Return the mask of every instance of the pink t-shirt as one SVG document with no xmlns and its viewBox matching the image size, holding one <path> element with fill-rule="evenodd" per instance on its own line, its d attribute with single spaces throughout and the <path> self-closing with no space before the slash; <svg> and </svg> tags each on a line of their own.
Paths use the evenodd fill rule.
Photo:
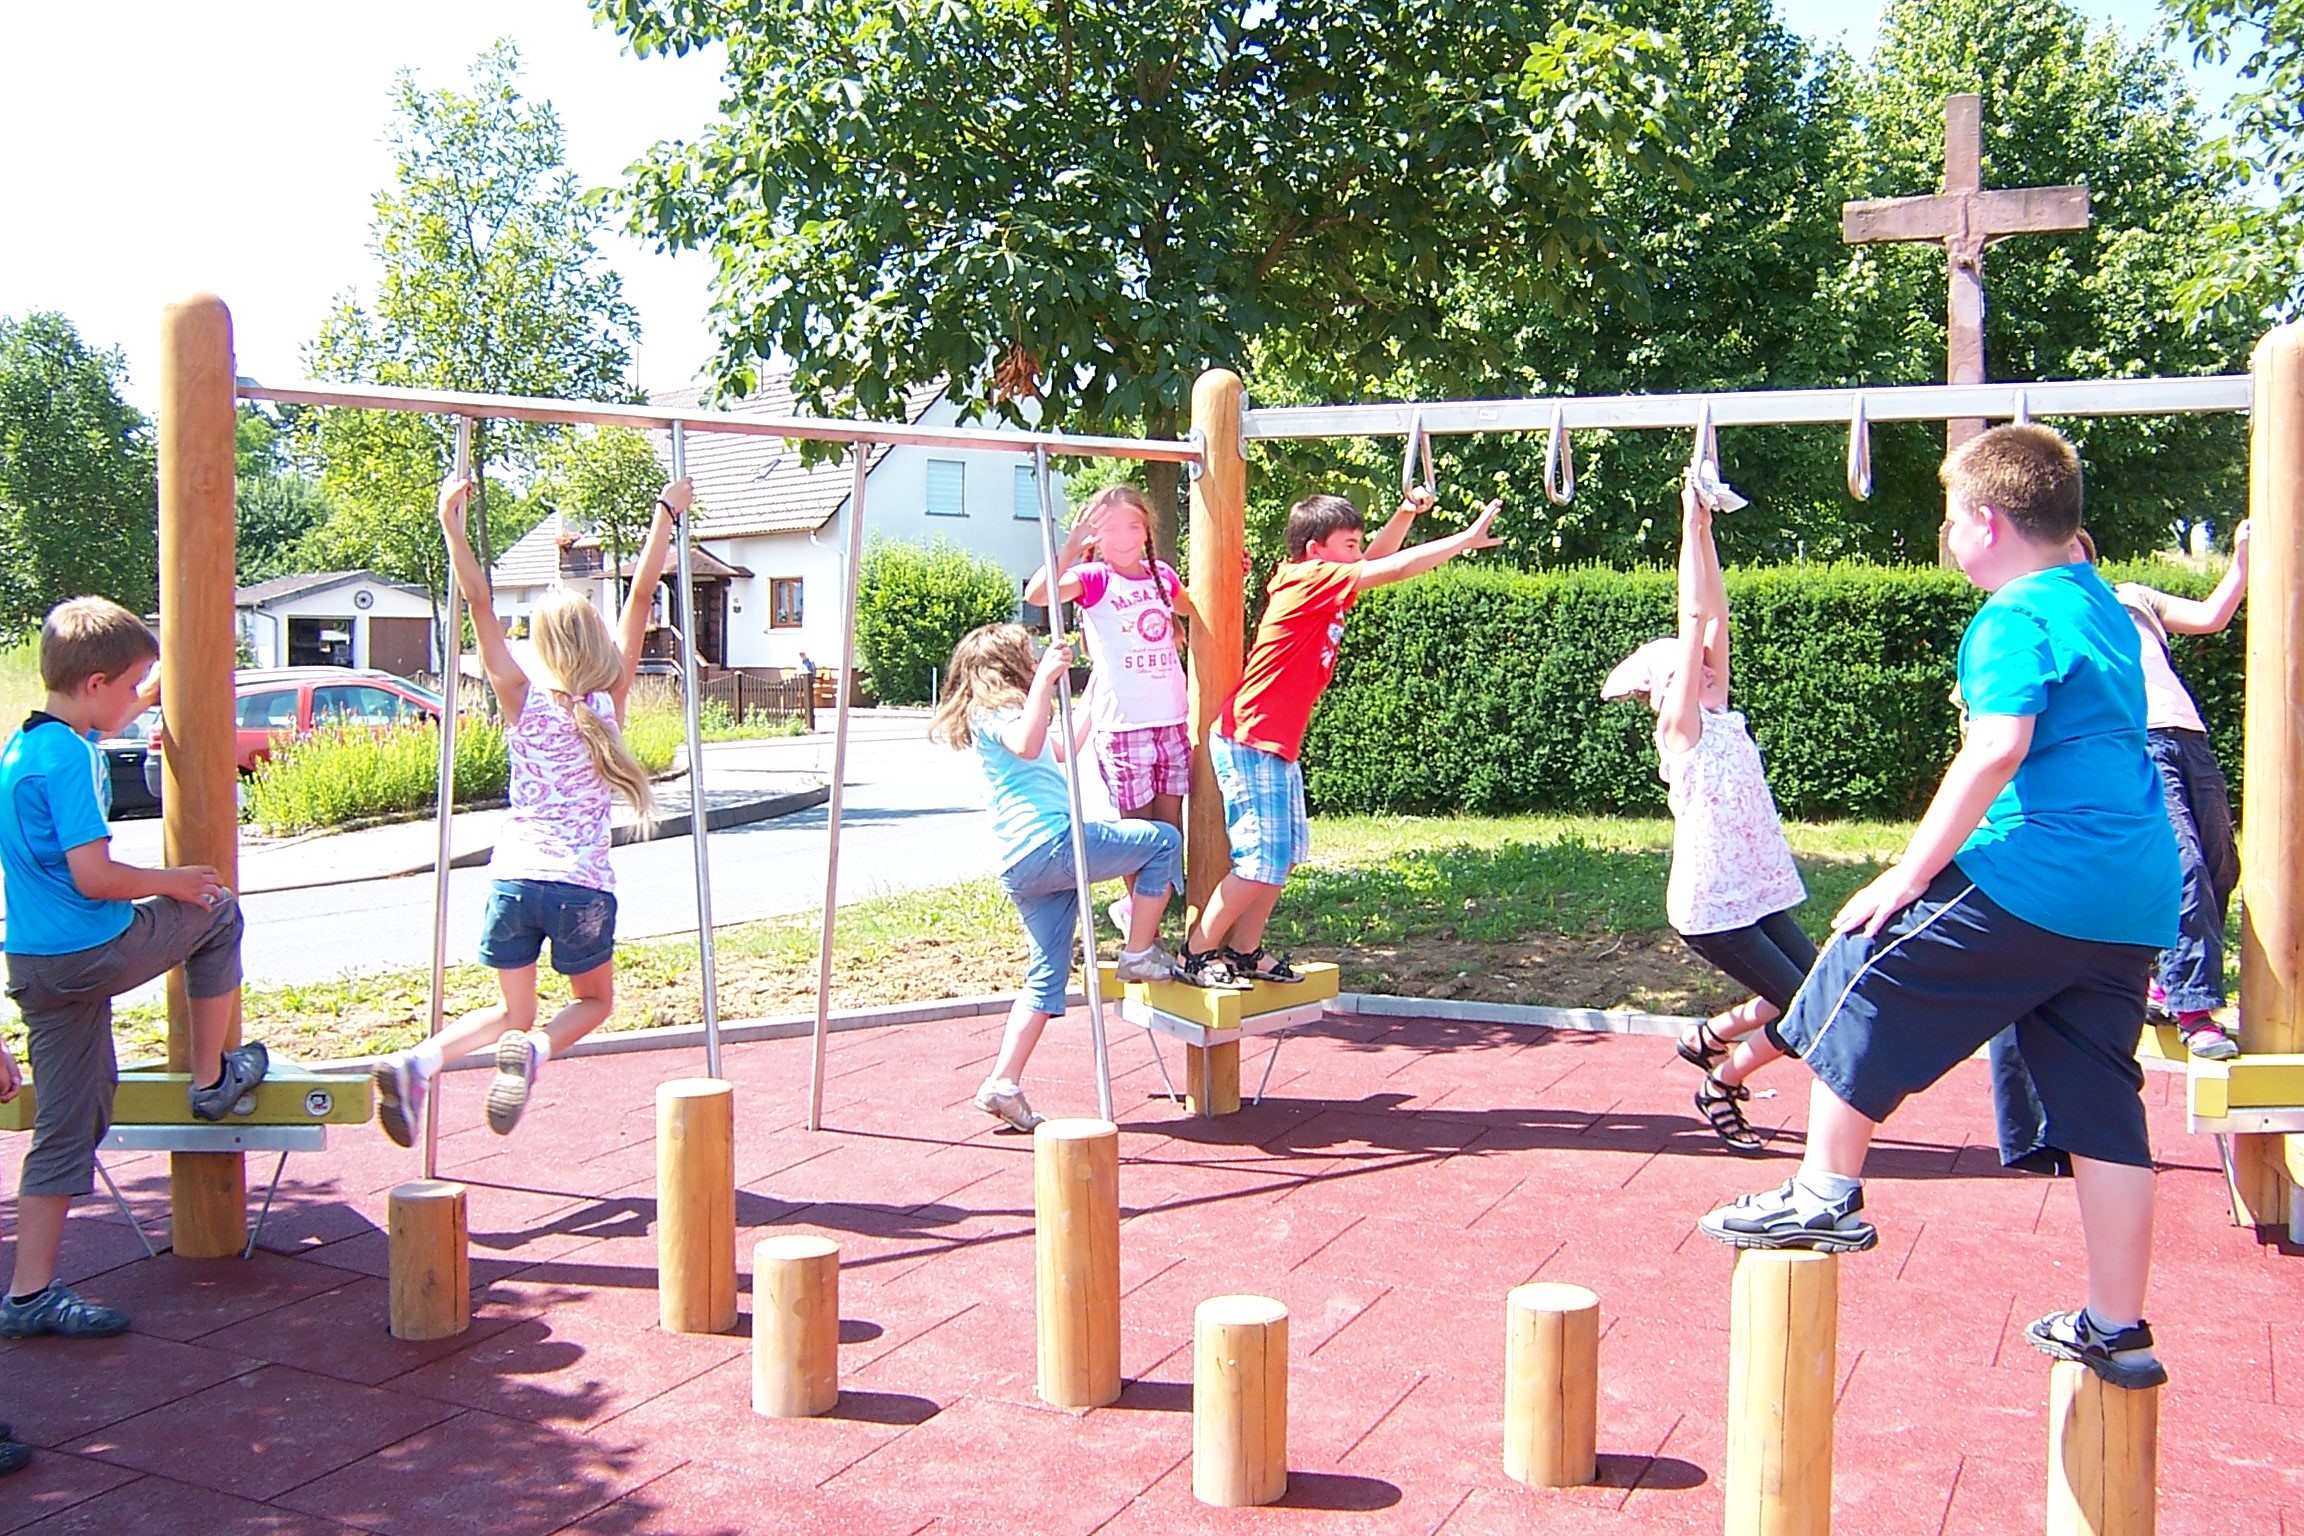
<svg viewBox="0 0 2304 1536">
<path fill-rule="evenodd" d="M 610 856 L 612 791 L 594 765 L 569 709 L 542 686 L 530 687 L 518 721 L 506 732 L 511 813 L 500 830 L 489 868 L 496 879 L 560 882 L 603 891 L 615 889 Z M 614 732 L 617 728 L 612 697 L 596 692 L 586 702 Z"/>
<path fill-rule="evenodd" d="M 1186 679 L 1177 648 L 1172 595 L 1181 587 L 1176 571 L 1155 559 L 1145 574 L 1131 577 L 1098 560 L 1072 567 L 1081 587 L 1078 603 L 1089 654 L 1100 684 L 1092 693 L 1094 723 L 1099 730 L 1112 733 L 1184 723 L 1188 714 Z"/>
<path fill-rule="evenodd" d="M 2137 583 L 2122 583 L 2113 589 L 2140 632 L 2142 668 L 2146 695 L 2148 729 L 2185 729 L 2204 733 L 2206 729 L 2192 696 L 2172 666 L 2162 606 L 2168 595 Z"/>
</svg>

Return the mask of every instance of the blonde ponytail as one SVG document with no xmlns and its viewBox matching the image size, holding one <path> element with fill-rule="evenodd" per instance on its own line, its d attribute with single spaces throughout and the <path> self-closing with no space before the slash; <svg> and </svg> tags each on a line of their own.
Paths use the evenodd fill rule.
<svg viewBox="0 0 2304 1536">
<path fill-rule="evenodd" d="M 565 696 L 574 727 L 600 777 L 632 805 L 644 827 L 653 823 L 656 806 L 649 773 L 628 747 L 613 721 L 602 718 L 589 702 L 595 693 L 611 692 L 624 681 L 624 658 L 592 603 L 579 593 L 563 589 L 548 593 L 537 606 L 531 621 L 532 644 L 554 691 Z"/>
</svg>

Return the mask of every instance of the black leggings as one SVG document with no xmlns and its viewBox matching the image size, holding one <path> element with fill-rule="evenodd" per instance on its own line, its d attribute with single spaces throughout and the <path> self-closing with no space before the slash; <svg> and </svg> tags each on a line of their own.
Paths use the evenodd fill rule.
<svg viewBox="0 0 2304 1536">
<path fill-rule="evenodd" d="M 1776 912 L 1751 925 L 1729 930 L 1681 937 L 1688 948 L 1741 985 L 1773 1004 L 1781 1013 L 1786 1010 L 1817 958 L 1817 948 L 1786 910 Z"/>
</svg>

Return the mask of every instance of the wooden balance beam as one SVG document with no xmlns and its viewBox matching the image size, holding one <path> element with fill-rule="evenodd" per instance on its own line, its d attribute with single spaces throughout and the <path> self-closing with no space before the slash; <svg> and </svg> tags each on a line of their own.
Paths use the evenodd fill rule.
<svg viewBox="0 0 2304 1536">
<path fill-rule="evenodd" d="M 1107 994 L 1119 997 L 1122 1017 L 1153 1035 L 1177 1039 L 1186 1047 L 1187 1083 L 1181 1100 L 1198 1116 L 1212 1118 L 1237 1112 L 1240 1107 L 1240 1044 L 1249 1035 L 1276 1036 L 1254 1102 L 1260 1103 L 1279 1049 L 1278 1036 L 1324 1018 L 1329 1003 L 1340 995 L 1340 970 L 1332 963 L 1308 962 L 1298 966 L 1305 979 L 1297 983 L 1257 982 L 1250 991 L 1196 987 L 1180 981 L 1120 983 L 1111 963 L 1099 967 Z M 1179 1097 L 1155 1042 L 1155 1057 L 1172 1098 Z"/>
</svg>

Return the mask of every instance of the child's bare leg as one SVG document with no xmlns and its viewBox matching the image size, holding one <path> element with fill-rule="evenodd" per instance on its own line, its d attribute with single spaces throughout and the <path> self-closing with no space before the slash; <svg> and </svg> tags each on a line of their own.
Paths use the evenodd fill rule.
<svg viewBox="0 0 2304 1536">
<path fill-rule="evenodd" d="M 1743 1039 L 1778 1016 L 1778 1010 L 1765 999 L 1755 996 L 1731 1008 L 1702 1021 L 1680 1037 L 1685 1050 L 1701 1052 L 1707 1049 L 1708 1041 L 1726 1044 Z"/>
<path fill-rule="evenodd" d="M 1158 821 L 1182 829 L 1183 798 L 1173 794 L 1158 794 L 1143 805 L 1128 809 L 1123 814 L 1130 819 Z"/>
<path fill-rule="evenodd" d="M 2149 1278 L 2155 1195 L 2154 1169 L 2074 1157 L 2073 1170 L 2088 1258 L 2088 1307 L 2099 1323 L 2121 1328 L 2142 1319 Z"/>
<path fill-rule="evenodd" d="M 452 1061 L 493 1046 L 505 1033 L 533 1028 L 536 1014 L 536 967 L 532 965 L 497 972 L 504 1000 L 465 1015 L 443 1029 L 432 1043 L 441 1061 Z"/>
<path fill-rule="evenodd" d="M 1019 997 L 1012 1006 L 991 1078 L 1019 1085 L 1025 1068 L 1051 1014 L 1032 1007 L 1025 998 Z"/>
<path fill-rule="evenodd" d="M 614 962 L 610 960 L 587 972 L 568 979 L 574 999 L 556 1013 L 543 1027 L 551 1040 L 554 1054 L 580 1040 L 607 1021 L 614 1009 Z"/>
<path fill-rule="evenodd" d="M 1135 877 L 1129 877 L 1130 907 L 1126 947 L 1131 953 L 1140 954 L 1158 944 L 1161 921 L 1169 902 L 1171 891 L 1165 886 L 1150 891 L 1136 882 Z"/>
<path fill-rule="evenodd" d="M 235 991 L 189 1001 L 191 1043 L 189 1070 L 195 1084 L 204 1087 L 218 1083 L 223 1074 L 222 1055 L 232 1022 L 238 995 Z"/>
<path fill-rule="evenodd" d="M 1713 1072 L 1715 1079 L 1728 1086 L 1738 1086 L 1744 1083 L 1755 1070 L 1781 1058 L 1784 1054 L 1765 1033 L 1754 1031 L 1738 1041 L 1728 1056 Z"/>
<path fill-rule="evenodd" d="M 62 1235 L 72 1196 L 64 1195 L 21 1196 L 18 1201 L 17 1238 L 12 1277 L 6 1292 L 11 1296 L 28 1297 L 45 1289 L 56 1277 Z"/>
<path fill-rule="evenodd" d="M 1801 1166 L 1801 1179 L 1814 1183 L 1818 1178 L 1859 1180 L 1877 1124 L 1840 1099 L 1819 1079 L 1812 1086 L 1806 1144 Z"/>
<path fill-rule="evenodd" d="M 1214 893 L 1188 937 L 1188 945 L 1196 952 L 1204 952 L 1226 944 L 1245 952 L 1255 949 L 1285 887 L 1278 884 L 1267 884 L 1228 874 Z"/>
</svg>

